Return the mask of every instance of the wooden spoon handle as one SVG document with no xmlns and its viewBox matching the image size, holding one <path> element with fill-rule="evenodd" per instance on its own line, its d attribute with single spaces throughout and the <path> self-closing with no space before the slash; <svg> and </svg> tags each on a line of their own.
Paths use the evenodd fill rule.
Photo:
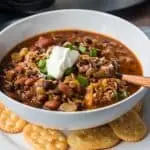
<svg viewBox="0 0 150 150">
<path fill-rule="evenodd" d="M 127 81 L 128 82 L 133 84 L 142 86 L 150 88 L 150 77 L 144 77 L 140 76 L 130 75 L 122 74 L 121 76 L 123 80 Z"/>
</svg>

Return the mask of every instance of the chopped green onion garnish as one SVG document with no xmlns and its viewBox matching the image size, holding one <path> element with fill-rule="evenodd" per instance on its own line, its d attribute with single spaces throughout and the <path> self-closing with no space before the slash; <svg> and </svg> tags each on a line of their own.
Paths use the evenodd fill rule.
<svg viewBox="0 0 150 150">
<path fill-rule="evenodd" d="M 117 91 L 115 91 L 113 92 L 113 96 L 118 102 L 119 100 L 118 97 L 119 99 Z"/>
<path fill-rule="evenodd" d="M 92 57 L 96 57 L 97 55 L 97 50 L 98 49 L 94 48 L 90 51 L 89 55 Z"/>
<path fill-rule="evenodd" d="M 46 74 L 47 74 L 46 61 L 46 59 L 42 59 L 37 62 L 37 66 L 38 66 L 41 73 Z"/>
<path fill-rule="evenodd" d="M 87 78 L 81 75 L 78 75 L 77 78 L 78 81 L 82 87 L 86 87 L 89 83 Z"/>
<path fill-rule="evenodd" d="M 44 74 L 47 74 L 47 70 L 46 65 L 44 68 L 40 68 L 40 72 Z"/>
<path fill-rule="evenodd" d="M 71 68 L 67 68 L 64 74 L 65 76 L 71 74 L 73 71 L 73 67 Z"/>
<path fill-rule="evenodd" d="M 69 50 L 73 50 L 74 49 L 72 44 L 69 44 L 64 47 L 71 49 Z"/>
<path fill-rule="evenodd" d="M 86 47 L 80 45 L 79 48 L 79 49 L 81 53 L 85 53 L 87 49 L 86 48 Z"/>
<path fill-rule="evenodd" d="M 127 97 L 128 97 L 128 95 L 127 91 L 123 91 L 121 92 L 117 92 L 117 96 L 118 100 L 121 100 Z"/>
<path fill-rule="evenodd" d="M 128 95 L 127 91 L 124 90 L 121 94 L 122 99 L 123 98 L 126 98 Z"/>
<path fill-rule="evenodd" d="M 39 68 L 44 68 L 46 65 L 46 59 L 41 59 L 43 60 L 39 60 L 37 64 Z"/>
<path fill-rule="evenodd" d="M 56 78 L 52 77 L 54 76 L 48 75 L 46 77 L 47 80 L 54 80 Z"/>
</svg>

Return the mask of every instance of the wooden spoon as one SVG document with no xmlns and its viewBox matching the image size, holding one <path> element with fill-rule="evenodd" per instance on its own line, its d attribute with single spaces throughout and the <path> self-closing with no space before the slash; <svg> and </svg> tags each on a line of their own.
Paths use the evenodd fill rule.
<svg viewBox="0 0 150 150">
<path fill-rule="evenodd" d="M 120 73 L 116 73 L 116 76 L 120 78 L 121 79 L 133 84 L 142 86 L 150 88 L 150 77 L 145 77 L 133 75 L 122 74 Z"/>
</svg>

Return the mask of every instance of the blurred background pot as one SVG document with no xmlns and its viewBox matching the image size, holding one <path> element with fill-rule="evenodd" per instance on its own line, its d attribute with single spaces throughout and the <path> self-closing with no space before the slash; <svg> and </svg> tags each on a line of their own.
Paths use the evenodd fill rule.
<svg viewBox="0 0 150 150">
<path fill-rule="evenodd" d="M 93 9 L 103 11 L 112 11 L 121 9 L 133 6 L 141 3 L 146 1 L 148 0 L 56 0 L 56 4 L 55 2 L 54 7 L 56 9 L 68 8 L 72 8 L 89 9 Z"/>
<path fill-rule="evenodd" d="M 1 0 L 0 5 L 0 10 L 11 12 L 15 12 L 25 14 L 29 14 L 36 13 L 40 10 L 41 11 L 43 11 L 48 8 L 53 4 L 55 0 Z"/>
</svg>

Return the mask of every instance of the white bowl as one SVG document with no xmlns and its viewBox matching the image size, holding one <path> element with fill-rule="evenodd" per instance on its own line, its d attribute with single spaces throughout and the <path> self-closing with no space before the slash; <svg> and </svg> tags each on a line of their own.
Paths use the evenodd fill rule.
<svg viewBox="0 0 150 150">
<path fill-rule="evenodd" d="M 93 31 L 99 33 L 103 33 L 114 37 L 129 47 L 136 55 L 140 61 L 142 65 L 143 71 L 145 76 L 150 76 L 150 68 L 149 70 L 150 62 L 150 43 L 146 35 L 135 26 L 128 22 L 118 17 L 108 14 L 100 12 L 84 10 L 59 10 L 57 11 L 52 11 L 39 14 L 23 19 L 9 26 L 3 30 L 0 34 L 0 61 L 8 53 L 10 49 L 20 42 L 24 40 L 37 34 L 45 32 L 50 30 L 71 29 L 80 29 Z M 122 115 L 131 109 L 144 95 L 146 91 L 146 88 L 140 88 L 138 91 L 129 97 L 119 102 L 109 106 L 97 109 L 79 112 L 66 112 L 50 111 L 34 108 L 15 101 L 0 91 L 0 99 L 7 107 L 26 120 L 30 121 L 30 122 L 48 127 L 66 130 L 72 130 L 92 127 L 105 124 L 113 120 Z"/>
</svg>

